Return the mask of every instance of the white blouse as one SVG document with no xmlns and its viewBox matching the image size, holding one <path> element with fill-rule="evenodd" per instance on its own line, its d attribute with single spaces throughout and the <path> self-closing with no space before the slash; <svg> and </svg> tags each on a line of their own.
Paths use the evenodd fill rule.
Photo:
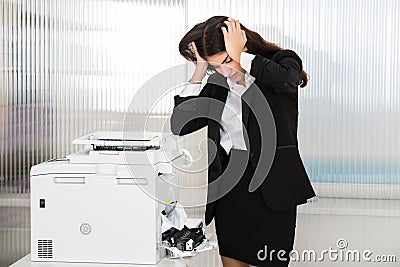
<svg viewBox="0 0 400 267">
<path fill-rule="evenodd" d="M 221 116 L 220 143 L 228 155 L 232 147 L 233 148 L 243 150 L 247 150 L 244 139 L 243 132 L 241 97 L 251 85 L 254 82 L 255 78 L 248 73 L 250 73 L 251 63 L 255 56 L 246 52 L 242 52 L 240 58 L 240 64 L 242 68 L 246 70 L 245 77 L 245 86 L 244 86 L 229 78 L 227 78 L 227 82 L 230 89 L 228 93 L 225 105 Z M 187 84 L 179 95 L 182 97 L 188 96 L 199 95 L 204 83 L 200 84 Z"/>
</svg>

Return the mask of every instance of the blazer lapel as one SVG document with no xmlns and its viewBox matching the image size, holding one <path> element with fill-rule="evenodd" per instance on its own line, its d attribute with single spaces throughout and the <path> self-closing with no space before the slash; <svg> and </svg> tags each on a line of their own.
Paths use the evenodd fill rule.
<svg viewBox="0 0 400 267">
<path fill-rule="evenodd" d="M 228 93 L 229 87 L 227 83 L 225 78 L 221 75 L 218 75 L 213 81 L 213 85 L 211 97 L 213 99 L 209 109 L 209 118 L 213 120 L 215 120 L 215 122 L 220 122 L 221 120 L 222 113 L 225 105 Z"/>
<path fill-rule="evenodd" d="M 223 76 L 220 76 L 218 80 L 217 79 L 215 85 L 219 85 L 214 91 L 212 98 L 218 101 L 219 105 L 214 103 L 210 106 L 209 112 L 210 118 L 217 120 L 215 121 L 220 121 L 227 97 L 229 88 L 229 86 L 226 80 Z M 255 81 L 251 85 L 242 96 L 242 121 L 246 129 L 248 129 L 248 121 L 251 103 L 252 95 L 252 91 L 256 89 L 254 87 Z"/>
<path fill-rule="evenodd" d="M 244 125 L 247 130 L 248 128 L 248 121 L 251 104 L 252 95 L 252 91 L 256 89 L 252 87 L 254 87 L 254 81 L 253 83 L 246 91 L 242 96 L 242 120 Z"/>
</svg>

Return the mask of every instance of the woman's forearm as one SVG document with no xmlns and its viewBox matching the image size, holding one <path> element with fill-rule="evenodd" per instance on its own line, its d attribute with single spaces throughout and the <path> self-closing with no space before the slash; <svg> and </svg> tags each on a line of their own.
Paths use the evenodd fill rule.
<svg viewBox="0 0 400 267">
<path fill-rule="evenodd" d="M 196 65 L 196 67 L 191 79 L 191 80 L 195 82 L 199 82 L 202 81 L 206 73 L 208 64 L 206 63 L 208 62 L 198 62 Z"/>
</svg>

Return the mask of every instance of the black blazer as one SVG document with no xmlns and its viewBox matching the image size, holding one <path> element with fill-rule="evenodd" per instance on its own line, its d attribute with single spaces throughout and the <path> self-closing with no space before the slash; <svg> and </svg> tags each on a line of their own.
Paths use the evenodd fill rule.
<svg viewBox="0 0 400 267">
<path fill-rule="evenodd" d="M 249 160 L 255 169 L 259 161 L 262 167 L 266 159 L 260 158 L 261 150 L 260 141 L 262 131 L 264 136 L 276 137 L 275 155 L 267 175 L 260 186 L 265 203 L 271 208 L 278 211 L 283 211 L 296 205 L 306 203 L 308 198 L 316 196 L 302 162 L 297 145 L 298 99 L 298 82 L 302 69 L 302 62 L 298 55 L 292 50 L 282 50 L 272 54 L 261 55 L 257 54 L 253 60 L 251 66 L 250 75 L 255 77 L 255 81 L 242 96 L 242 120 L 249 137 L 245 142 L 250 154 Z M 225 77 L 216 72 L 210 76 L 198 96 L 174 97 L 174 107 L 170 122 L 171 132 L 177 135 L 187 135 L 208 125 L 208 139 L 214 142 L 213 146 L 208 145 L 208 183 L 212 182 L 219 177 L 222 171 L 222 163 L 226 154 L 220 143 L 219 123 L 227 96 L 229 88 Z M 259 100 L 264 97 L 267 101 L 275 122 L 276 132 L 271 132 L 271 127 L 261 127 L 256 119 L 256 113 L 250 107 L 268 106 L 264 102 Z M 207 202 L 205 216 L 205 224 L 208 225 L 213 219 L 215 202 L 208 203 L 215 192 L 208 189 Z M 207 99 L 213 99 L 219 101 L 222 105 L 215 105 L 215 101 L 208 102 Z M 258 85 L 259 91 L 253 87 Z"/>
</svg>

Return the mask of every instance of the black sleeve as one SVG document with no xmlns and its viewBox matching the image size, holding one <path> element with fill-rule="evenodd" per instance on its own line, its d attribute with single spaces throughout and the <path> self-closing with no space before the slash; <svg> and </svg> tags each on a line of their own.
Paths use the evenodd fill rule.
<svg viewBox="0 0 400 267">
<path fill-rule="evenodd" d="M 271 87 L 274 92 L 279 93 L 285 93 L 289 94 L 297 92 L 302 70 L 302 61 L 298 55 L 292 50 L 282 50 L 275 53 L 275 54 L 270 60 L 258 54 L 254 58 L 251 65 L 250 74 L 266 86 Z"/>
<path fill-rule="evenodd" d="M 198 96 L 190 96 L 182 97 L 178 95 L 174 95 L 174 105 L 173 112 L 170 119 L 170 127 L 173 134 L 182 136 L 191 133 L 200 129 L 208 125 L 208 121 L 210 92 L 212 84 L 207 82 L 202 89 Z"/>
</svg>

